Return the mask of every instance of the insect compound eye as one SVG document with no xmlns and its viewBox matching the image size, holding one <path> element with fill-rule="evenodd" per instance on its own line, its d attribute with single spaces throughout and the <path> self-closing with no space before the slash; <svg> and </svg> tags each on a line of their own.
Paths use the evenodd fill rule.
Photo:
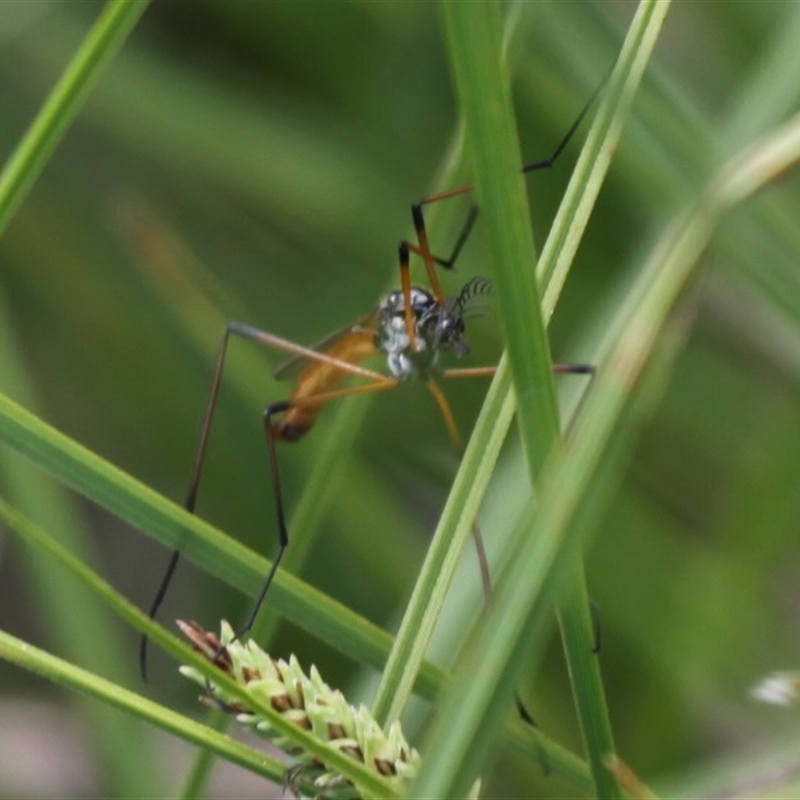
<svg viewBox="0 0 800 800">
<path fill-rule="evenodd" d="M 436 332 L 438 342 L 443 346 L 454 352 L 459 357 L 465 355 L 469 350 L 469 343 L 465 333 L 465 325 L 462 317 L 449 314 L 444 314 L 438 320 Z"/>
</svg>

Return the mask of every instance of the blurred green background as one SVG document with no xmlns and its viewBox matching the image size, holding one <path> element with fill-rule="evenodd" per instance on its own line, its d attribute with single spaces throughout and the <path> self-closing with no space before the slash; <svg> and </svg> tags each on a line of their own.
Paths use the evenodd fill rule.
<svg viewBox="0 0 800 800">
<path fill-rule="evenodd" d="M 1 338 L 27 374 L 4 372 L 3 390 L 64 432 L 178 502 L 185 491 L 222 321 L 237 318 L 308 345 L 364 314 L 396 279 L 396 244 L 411 233 L 409 205 L 439 184 L 457 139 L 457 117 L 435 4 L 405 2 L 198 2 L 153 4 L 104 77 L 0 242 Z M 755 794 L 733 765 L 757 783 L 763 756 L 797 768 L 798 713 L 757 706 L 747 695 L 752 684 L 773 668 L 800 668 L 800 396 L 800 237 L 796 228 L 800 177 L 792 176 L 726 221 L 699 289 L 694 330 L 659 410 L 642 434 L 634 465 L 587 558 L 590 589 L 602 618 L 602 664 L 619 752 L 646 779 L 677 793 L 696 778 L 719 792 Z M 645 254 L 670 217 L 692 198 L 725 156 L 797 109 L 800 95 L 800 3 L 675 3 L 551 329 L 554 358 L 588 360 Z M 435 407 L 422 386 L 408 385 L 362 404 L 361 426 L 337 456 L 338 491 L 318 508 L 318 535 L 301 575 L 389 630 L 396 626 L 457 465 Z M 93 707 L 0 663 L 0 797 L 129 796 L 174 792 L 192 756 L 190 748 L 137 725 L 129 770 L 97 726 Z M 521 3 L 510 52 L 523 151 L 531 161 L 550 153 L 612 63 L 634 7 L 633 3 Z M 234 389 L 222 392 L 197 511 L 268 557 L 274 552 L 274 518 L 261 425 L 261 409 L 288 392 L 270 373 L 285 357 L 241 345 L 230 354 Z M 0 11 L 0 149 L 6 158 L 102 6 L 98 2 L 4 2 Z M 95 507 L 68 494 L 65 498 L 101 574 L 141 607 L 148 606 L 168 556 L 161 547 Z M 78 613 L 49 600 L 46 575 L 4 531 L 0 541 L 0 627 L 62 654 L 60 613 Z M 184 563 L 160 617 L 190 616 L 213 628 L 220 617 L 240 620 L 248 601 Z M 546 662 L 524 690 L 545 732 L 580 748 L 560 646 L 555 636 Z M 326 680 L 356 698 L 370 685 L 357 666 L 292 627 L 282 626 L 269 649 L 318 664 Z M 506 446 L 482 520 L 488 538 L 509 528 L 525 496 L 526 472 L 514 440 Z M 280 449 L 285 495 L 291 511 L 319 457 L 336 412 L 329 408 L 303 444 Z M 581 131 L 552 172 L 529 178 L 534 230 L 542 242 L 580 146 Z M 510 755 L 487 786 L 489 796 L 559 796 L 571 792 Z M 166 704 L 194 714 L 194 690 L 178 678 L 174 665 L 155 652 L 148 692 Z M 135 632 L 116 630 L 112 666 L 85 665 L 138 690 Z M 446 253 L 469 204 L 461 198 L 430 209 L 433 249 Z M 491 312 L 471 325 L 472 364 L 493 363 L 499 355 L 498 325 Z M 265 796 L 268 788 L 231 767 L 214 774 L 213 797 Z M 478 227 L 447 287 L 454 292 L 473 274 L 489 274 Z M 470 429 L 486 384 L 474 380 L 448 390 L 461 425 Z M 469 552 L 459 588 L 480 605 L 478 571 Z M 0 466 L 0 493 L 12 498 L 21 473 L 12 457 Z M 447 186 L 469 177 L 463 165 L 447 172 Z M 36 759 L 14 756 L 22 741 Z"/>
</svg>

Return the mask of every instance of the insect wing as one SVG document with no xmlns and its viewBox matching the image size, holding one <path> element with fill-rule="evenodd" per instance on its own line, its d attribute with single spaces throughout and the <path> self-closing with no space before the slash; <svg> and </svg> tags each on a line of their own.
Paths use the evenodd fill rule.
<svg viewBox="0 0 800 800">
<path fill-rule="evenodd" d="M 369 314 L 350 325 L 340 329 L 328 335 L 321 340 L 310 346 L 310 349 L 324 354 L 331 349 L 338 343 L 352 335 L 367 332 L 373 333 L 376 329 L 375 314 Z M 309 362 L 309 357 L 297 354 L 290 357 L 280 364 L 272 373 L 275 380 L 286 381 L 296 379 L 299 373 Z"/>
</svg>

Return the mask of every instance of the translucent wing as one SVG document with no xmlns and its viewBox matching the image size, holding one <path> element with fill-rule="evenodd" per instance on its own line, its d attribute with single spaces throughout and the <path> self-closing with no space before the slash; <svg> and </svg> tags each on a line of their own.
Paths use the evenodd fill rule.
<svg viewBox="0 0 800 800">
<path fill-rule="evenodd" d="M 309 349 L 323 353 L 328 351 L 341 341 L 355 333 L 374 332 L 376 327 L 375 314 L 371 313 L 352 324 L 333 332 L 309 347 Z M 273 372 L 273 377 L 277 380 L 294 380 L 302 369 L 309 361 L 308 357 L 301 355 L 293 355 L 278 366 Z"/>
</svg>

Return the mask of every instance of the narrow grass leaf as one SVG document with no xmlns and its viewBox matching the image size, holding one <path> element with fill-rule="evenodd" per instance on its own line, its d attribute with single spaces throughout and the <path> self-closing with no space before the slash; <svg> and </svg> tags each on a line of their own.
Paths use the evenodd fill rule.
<svg viewBox="0 0 800 800">
<path fill-rule="evenodd" d="M 28 550 L 24 562 L 26 591 L 52 641 L 75 663 L 93 664 L 99 672 L 117 677 L 133 676 L 135 668 L 129 653 L 125 653 L 120 636 L 94 598 L 69 575 L 35 550 Z M 88 563 L 99 563 L 100 559 L 77 508 L 52 480 L 13 450 L 2 446 L 0 450 L 0 470 L 5 491 L 14 504 L 48 530 L 57 530 L 61 541 Z M 90 748 L 106 765 L 107 782 L 112 794 L 116 791 L 150 795 L 157 790 L 156 775 L 140 770 L 139 765 L 150 752 L 139 721 L 120 718 L 96 703 L 81 703 L 80 710 L 91 732 Z M 13 387 L 16 395 L 30 407 L 37 406 L 34 387 L 21 356 L 24 351 L 11 327 L 7 304 L 0 292 L 0 386 Z"/>
<path fill-rule="evenodd" d="M 254 711 L 268 719 L 271 725 L 300 748 L 319 757 L 351 780 L 365 786 L 377 797 L 387 797 L 393 794 L 378 777 L 343 753 L 329 746 L 285 718 L 272 707 L 259 702 L 233 679 L 210 664 L 206 657 L 197 653 L 182 641 L 154 622 L 111 587 L 80 560 L 68 552 L 59 543 L 0 498 L 0 520 L 26 541 L 44 550 L 100 597 L 112 610 L 139 630 L 146 631 L 149 636 L 183 664 L 187 664 L 213 679 L 224 691 L 247 703 Z M 126 693 L 124 702 L 118 702 L 119 694 L 104 692 L 105 698 L 128 710 L 134 710 L 129 701 L 137 697 L 149 714 L 152 708 L 145 699 L 132 693 Z M 46 675 L 52 679 L 75 675 L 74 668 L 60 661 L 58 673 Z M 86 682 L 82 680 L 80 688 L 86 689 Z M 150 717 L 158 725 L 160 720 Z"/>
<path fill-rule="evenodd" d="M 6 164 L 0 176 L 0 236 L 4 230 L 14 211 L 37 178 L 47 161 L 93 87 L 148 5 L 148 0 L 110 0 L 99 16 L 38 114 Z"/>
<path fill-rule="evenodd" d="M 524 267 L 535 259 L 519 165 L 521 160 L 515 134 L 507 77 L 501 72 L 499 54 L 499 15 L 485 6 L 446 6 L 445 10 L 454 71 L 475 162 L 476 186 L 492 246 L 500 305 L 519 408 L 519 421 L 532 478 L 535 482 L 542 465 L 557 442 L 559 428 L 545 324 L 532 272 Z M 619 796 L 619 789 L 604 764 L 604 755 L 614 748 L 597 660 L 583 657 L 592 651 L 592 624 L 583 570 L 579 558 L 572 566 L 572 578 L 558 612 L 579 715 L 598 791 L 604 796 Z M 564 206 L 564 218 L 576 220 L 573 244 L 560 266 L 558 284 L 562 284 L 607 165 L 597 159 L 606 139 L 605 153 L 608 158 L 618 139 L 620 122 L 639 80 L 663 16 L 651 13 L 657 4 L 642 4 L 622 56 L 638 54 L 638 71 L 621 59 L 603 107 L 605 112 L 584 155 L 584 163 L 598 163 L 597 180 L 584 205 L 577 201 L 573 191 L 568 199 L 574 206 Z M 569 228 L 559 222 L 551 239 L 558 248 Z M 478 42 L 492 41 L 486 31 L 496 31 L 495 54 L 478 47 Z M 542 273 L 548 279 L 555 273 L 556 265 Z M 625 90 L 627 103 L 613 94 Z M 614 105 L 620 110 L 616 116 L 610 116 Z M 650 30 L 649 41 L 641 33 Z M 660 22 L 650 24 L 654 15 Z"/>
<path fill-rule="evenodd" d="M 211 749 L 222 757 L 270 780 L 281 782 L 286 769 L 282 763 L 258 750 L 235 740 L 228 736 L 212 731 L 205 726 L 44 651 L 5 632 L 0 630 L 0 658 L 45 678 L 51 682 L 93 697 L 140 718 L 201 747 Z"/>
<path fill-rule="evenodd" d="M 0 394 L 0 439 L 52 474 L 55 478 L 168 546 L 180 548 L 185 556 L 219 578 L 251 595 L 255 594 L 269 566 L 268 561 L 210 525 L 162 496 L 40 420 L 4 396 Z M 285 572 L 278 571 L 270 599 L 272 608 L 356 660 L 381 668 L 391 645 L 391 637 L 384 631 L 302 581 Z M 442 679 L 442 672 L 428 663 L 420 675 L 419 688 L 430 697 Z"/>
</svg>

